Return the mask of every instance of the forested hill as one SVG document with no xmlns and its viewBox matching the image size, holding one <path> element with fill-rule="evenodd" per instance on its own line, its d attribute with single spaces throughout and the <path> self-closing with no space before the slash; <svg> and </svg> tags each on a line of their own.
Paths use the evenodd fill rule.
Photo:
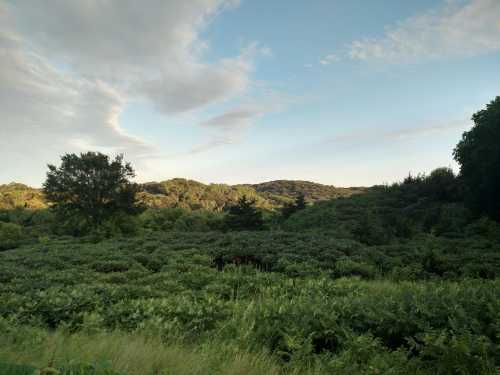
<svg viewBox="0 0 500 375">
<path fill-rule="evenodd" d="M 341 196 L 348 196 L 363 190 L 360 188 L 339 188 L 312 182 L 280 180 L 257 184 L 228 185 L 224 184 L 204 184 L 196 181 L 177 178 L 166 181 L 142 184 L 142 191 L 139 199 L 148 206 L 157 207 L 177 207 L 193 209 L 205 209 L 213 211 L 222 211 L 225 207 L 233 205 L 244 195 L 251 199 L 255 199 L 257 207 L 264 209 L 274 209 L 294 200 L 298 194 L 304 194 L 307 201 L 312 202 L 337 198 Z"/>
<path fill-rule="evenodd" d="M 257 207 L 264 209 L 276 209 L 293 200 L 300 194 L 304 194 L 307 201 L 314 202 L 333 199 L 343 196 L 348 196 L 363 191 L 363 188 L 342 188 L 305 181 L 281 180 L 255 184 L 228 185 L 224 184 L 204 184 L 198 181 L 176 178 L 160 182 L 151 182 L 140 185 L 139 200 L 149 207 L 179 207 L 192 210 L 203 209 L 214 211 L 221 211 L 235 203 L 244 195 L 251 199 L 255 199 Z M 9 209 L 20 207 L 34 209 L 43 208 L 47 205 L 40 190 L 18 183 L 12 183 L 0 186 L 0 209 Z"/>
<path fill-rule="evenodd" d="M 275 200 L 278 204 L 283 197 L 294 199 L 297 195 L 304 194 L 306 201 L 313 202 L 329 200 L 340 197 L 344 197 L 367 190 L 365 188 L 357 187 L 343 188 L 327 185 L 320 184 L 308 181 L 292 180 L 276 180 L 252 185 L 248 185 L 258 191 L 256 192 L 271 201 Z"/>
<path fill-rule="evenodd" d="M 9 183 L 11 184 L 0 185 L 0 209 L 11 209 L 19 207 L 33 209 L 45 208 L 46 204 L 42 192 L 38 189 L 32 188 L 23 184 L 17 183 Z"/>
</svg>

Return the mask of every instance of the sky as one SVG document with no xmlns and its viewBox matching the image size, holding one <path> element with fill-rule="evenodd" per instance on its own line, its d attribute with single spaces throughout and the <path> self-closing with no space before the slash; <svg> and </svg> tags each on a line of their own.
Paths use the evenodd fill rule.
<svg viewBox="0 0 500 375">
<path fill-rule="evenodd" d="M 134 165 L 139 182 L 163 180 L 179 176 L 207 183 L 254 183 L 279 179 L 307 180 L 339 186 L 367 186 L 401 181 L 409 173 L 428 173 L 441 165 L 458 169 L 451 154 L 462 133 L 472 127 L 471 116 L 500 94 L 500 0 L 308 0 L 0 0 L 0 184 L 14 181 L 40 187 L 50 164 L 59 164 L 61 154 L 97 151 L 112 155 L 121 154 Z"/>
</svg>

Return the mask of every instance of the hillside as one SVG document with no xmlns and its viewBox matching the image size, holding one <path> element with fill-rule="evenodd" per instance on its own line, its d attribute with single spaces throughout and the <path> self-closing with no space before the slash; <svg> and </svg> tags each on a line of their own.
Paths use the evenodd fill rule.
<svg viewBox="0 0 500 375">
<path fill-rule="evenodd" d="M 341 197 L 346 197 L 356 193 L 363 192 L 365 188 L 352 187 L 350 188 L 341 188 L 330 185 L 324 185 L 308 181 L 292 180 L 277 180 L 251 185 L 247 185 L 252 187 L 256 192 L 272 202 L 276 202 L 276 204 L 281 205 L 283 197 L 290 199 L 294 199 L 297 195 L 302 194 L 305 196 L 306 201 L 315 202 L 335 199 Z"/>
<path fill-rule="evenodd" d="M 222 184 L 204 184 L 198 181 L 177 178 L 159 182 L 150 182 L 142 184 L 138 197 L 139 201 L 150 207 L 178 207 L 191 210 L 202 209 L 219 212 L 237 202 L 243 195 L 256 200 L 256 204 L 260 209 L 273 210 L 294 199 L 298 194 L 304 194 L 307 201 L 314 202 L 332 199 L 353 194 L 362 191 L 362 188 L 342 188 L 305 181 L 280 180 L 251 185 L 251 184 L 232 185 Z M 35 189 L 19 183 L 11 183 L 6 185 L 0 185 L 0 209 L 12 209 L 18 207 L 33 209 L 43 208 L 47 206 L 40 189 Z"/>
<path fill-rule="evenodd" d="M 43 208 L 47 206 L 44 200 L 43 195 L 39 189 L 32 188 L 23 184 L 17 183 L 11 183 L 4 185 L 0 185 L 0 209 L 11 209 L 19 207 L 31 209 L 36 209 Z"/>
</svg>

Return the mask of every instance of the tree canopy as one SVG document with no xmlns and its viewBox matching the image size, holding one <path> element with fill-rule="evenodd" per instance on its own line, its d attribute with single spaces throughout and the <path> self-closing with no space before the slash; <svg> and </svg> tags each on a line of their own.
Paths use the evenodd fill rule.
<svg viewBox="0 0 500 375">
<path fill-rule="evenodd" d="M 226 217 L 225 222 L 226 227 L 231 230 L 261 230 L 264 226 L 264 222 L 262 214 L 255 206 L 255 201 L 246 198 L 248 197 L 244 196 L 239 199 L 238 204 L 231 207 Z"/>
<path fill-rule="evenodd" d="M 288 219 L 291 215 L 297 212 L 306 208 L 306 203 L 304 194 L 299 194 L 295 199 L 295 201 L 291 203 L 285 204 L 283 208 L 282 209 L 282 215 L 284 219 Z"/>
<path fill-rule="evenodd" d="M 82 215 L 96 225 L 108 216 L 118 211 L 131 212 L 135 207 L 136 185 L 129 180 L 136 175 L 130 163 L 123 162 L 123 155 L 118 155 L 112 160 L 106 155 L 96 152 L 87 152 L 79 155 L 75 154 L 67 154 L 61 157 L 62 162 L 60 166 L 48 165 L 49 170 L 43 187 L 43 191 L 47 199 L 53 204 L 53 208 L 65 211 L 77 212 Z"/>
<path fill-rule="evenodd" d="M 500 220 L 500 201 L 497 196 L 500 191 L 500 96 L 487 105 L 486 109 L 481 110 L 474 114 L 472 118 L 474 125 L 471 130 L 464 132 L 462 138 L 454 150 L 454 158 L 460 165 L 460 177 L 466 190 L 465 199 L 467 205 L 475 212 L 479 214 L 484 214 L 496 220 Z"/>
</svg>

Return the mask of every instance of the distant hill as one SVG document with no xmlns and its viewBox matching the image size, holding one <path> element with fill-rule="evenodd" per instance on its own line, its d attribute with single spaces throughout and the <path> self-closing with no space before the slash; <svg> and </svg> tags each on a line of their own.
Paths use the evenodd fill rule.
<svg viewBox="0 0 500 375">
<path fill-rule="evenodd" d="M 292 180 L 276 180 L 252 185 L 248 185 L 255 189 L 257 193 L 269 200 L 281 206 L 283 198 L 293 199 L 300 194 L 304 194 L 306 201 L 311 202 L 315 202 L 329 200 L 349 196 L 355 193 L 363 192 L 366 188 L 341 188 L 329 185 L 325 185 L 308 181 Z"/>
<path fill-rule="evenodd" d="M 363 191 L 363 188 L 342 188 L 305 181 L 281 180 L 255 184 L 228 185 L 224 184 L 204 184 L 197 181 L 180 178 L 176 178 L 160 182 L 150 182 L 142 184 L 137 198 L 148 207 L 178 207 L 192 210 L 203 209 L 214 211 L 221 211 L 235 203 L 244 195 L 251 199 L 255 199 L 257 206 L 263 209 L 270 210 L 276 209 L 293 200 L 300 194 L 304 194 L 308 202 L 314 202 L 328 200 L 352 195 Z M 33 209 L 43 208 L 47 205 L 40 190 L 17 183 L 13 183 L 5 185 L 0 185 L 0 209 L 10 209 L 18 207 Z"/>
<path fill-rule="evenodd" d="M 297 195 L 304 194 L 307 201 L 314 202 L 333 199 L 343 196 L 348 196 L 363 191 L 363 188 L 342 188 L 305 181 L 281 180 L 255 184 L 228 185 L 224 184 L 204 184 L 196 181 L 178 178 L 160 182 L 154 182 L 143 184 L 139 199 L 149 206 L 158 207 L 179 207 L 193 209 L 206 209 L 214 211 L 222 211 L 226 207 L 236 203 L 238 199 L 244 195 L 255 200 L 258 207 L 271 210 L 281 207 L 286 203 L 294 200 Z"/>
<path fill-rule="evenodd" d="M 33 209 L 45 208 L 47 205 L 44 199 L 43 195 L 39 189 L 32 188 L 23 184 L 17 183 L 11 183 L 4 185 L 0 185 L 0 209 L 10 209 L 18 207 Z"/>
</svg>

